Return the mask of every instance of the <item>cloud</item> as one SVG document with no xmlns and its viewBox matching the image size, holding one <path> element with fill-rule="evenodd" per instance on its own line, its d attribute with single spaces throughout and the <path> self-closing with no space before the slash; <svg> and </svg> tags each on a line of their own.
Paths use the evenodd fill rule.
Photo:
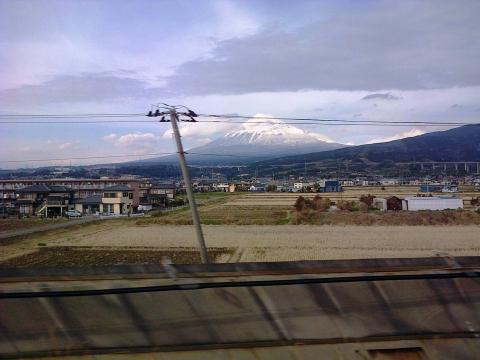
<svg viewBox="0 0 480 360">
<path fill-rule="evenodd" d="M 307 131 L 308 134 L 312 136 L 321 141 L 323 141 L 329 143 L 333 143 L 336 141 L 331 138 L 324 134 L 323 134 L 316 132 L 311 132 Z"/>
<path fill-rule="evenodd" d="M 66 142 L 61 144 L 60 144 L 56 147 L 60 150 L 63 150 L 68 149 L 72 147 L 79 142 Z"/>
<path fill-rule="evenodd" d="M 166 92 L 157 88 L 148 88 L 148 84 L 144 81 L 130 77 L 124 77 L 109 73 L 101 72 L 103 73 L 85 73 L 78 75 L 67 75 L 57 76 L 45 82 L 35 85 L 26 85 L 11 89 L 0 90 L 0 105 L 9 106 L 19 106 L 27 103 L 31 106 L 69 102 L 97 102 L 127 98 L 142 98 L 165 94 Z"/>
<path fill-rule="evenodd" d="M 468 0 L 454 1 L 419 1 L 376 2 L 360 7 L 351 6 L 348 12 L 341 8 L 328 18 L 292 29 L 279 26 L 267 27 L 251 36 L 219 42 L 209 57 L 187 62 L 177 68 L 176 73 L 166 78 L 167 85 L 173 89 L 178 84 L 182 84 L 177 94 L 238 94 L 269 91 L 295 91 L 309 89 L 367 90 L 400 89 L 406 90 L 474 86 L 480 85 L 480 75 L 475 59 L 480 58 L 480 39 L 476 34 L 480 33 L 480 2 Z"/>
<path fill-rule="evenodd" d="M 71 148 L 80 143 L 80 141 L 78 140 L 72 141 L 68 141 L 56 140 L 48 139 L 46 142 L 47 145 L 51 145 L 47 148 L 52 148 L 56 150 L 65 150 Z M 25 147 L 31 150 L 33 149 L 30 147 Z M 23 150 L 26 151 L 28 150 Z"/>
<path fill-rule="evenodd" d="M 106 135 L 102 137 L 103 140 L 108 141 L 112 141 L 116 139 L 117 138 L 117 134 L 113 133 Z"/>
<path fill-rule="evenodd" d="M 373 139 L 367 142 L 366 144 L 380 143 L 392 141 L 401 139 L 406 138 L 413 137 L 421 135 L 426 133 L 422 130 L 417 128 L 412 129 L 389 137 Z"/>
<path fill-rule="evenodd" d="M 191 123 L 185 123 L 180 126 L 180 133 L 182 137 L 194 140 L 195 139 L 208 138 L 222 135 L 224 133 L 238 128 L 240 125 L 233 123 L 210 123 L 204 122 L 203 124 L 201 119 L 199 122 Z M 162 138 L 165 139 L 172 139 L 173 135 L 172 129 L 170 128 L 163 133 Z"/>
<path fill-rule="evenodd" d="M 111 142 L 115 145 L 121 147 L 128 147 L 133 146 L 150 144 L 158 142 L 160 138 L 152 133 L 147 133 L 136 132 L 132 133 L 128 133 L 124 135 L 119 136 L 115 134 L 110 134 L 101 138 L 105 141 Z"/>
<path fill-rule="evenodd" d="M 362 100 L 373 100 L 377 99 L 386 100 L 399 100 L 403 98 L 394 95 L 390 93 L 372 93 L 374 94 L 370 94 L 363 97 Z"/>
</svg>

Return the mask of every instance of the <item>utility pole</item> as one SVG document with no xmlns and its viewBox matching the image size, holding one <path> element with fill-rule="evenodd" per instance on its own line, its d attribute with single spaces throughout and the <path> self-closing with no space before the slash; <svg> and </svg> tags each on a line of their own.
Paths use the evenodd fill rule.
<svg viewBox="0 0 480 360">
<path fill-rule="evenodd" d="M 180 165 L 184 179 L 187 196 L 191 209 L 193 222 L 195 229 L 202 262 L 206 264 L 209 263 L 208 256 L 200 220 L 193 192 L 189 170 L 186 163 L 185 155 L 177 122 L 180 121 L 196 122 L 197 121 L 193 118 L 197 116 L 194 112 L 188 109 L 188 113 L 177 113 L 177 109 L 184 106 L 171 106 L 164 104 L 160 107 L 167 110 L 167 112 L 161 112 L 157 109 L 154 114 L 151 110 L 147 116 L 151 117 L 162 116 L 160 122 L 169 122 L 165 118 L 166 113 L 169 115 L 172 128 L 175 139 L 180 161 Z M 179 120 L 178 115 L 184 115 L 190 118 L 190 120 Z"/>
</svg>

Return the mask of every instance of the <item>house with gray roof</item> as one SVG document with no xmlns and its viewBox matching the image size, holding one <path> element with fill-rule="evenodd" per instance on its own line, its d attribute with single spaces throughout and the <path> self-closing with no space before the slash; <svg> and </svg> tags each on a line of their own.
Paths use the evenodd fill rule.
<svg viewBox="0 0 480 360">
<path fill-rule="evenodd" d="M 19 214 L 26 215 L 38 215 L 47 217 L 62 216 L 71 204 L 73 200 L 73 195 L 74 191 L 70 188 L 58 185 L 35 184 L 16 190 L 16 204 Z"/>
</svg>

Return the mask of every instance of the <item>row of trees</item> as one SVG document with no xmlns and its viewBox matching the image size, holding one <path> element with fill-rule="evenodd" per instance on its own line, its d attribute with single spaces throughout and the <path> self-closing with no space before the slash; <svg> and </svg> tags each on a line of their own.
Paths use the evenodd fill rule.
<svg viewBox="0 0 480 360">
<path fill-rule="evenodd" d="M 331 201 L 329 198 L 321 197 L 318 195 L 312 199 L 304 198 L 303 196 L 299 196 L 296 201 L 294 206 L 297 212 L 308 211 L 312 210 L 322 212 L 328 211 L 331 207 L 331 206 L 335 205 L 338 210 L 345 211 L 358 211 L 367 212 L 374 207 L 372 207 L 373 201 L 373 197 L 371 197 L 371 202 L 369 198 L 356 201 L 340 200 L 336 202 Z"/>
</svg>

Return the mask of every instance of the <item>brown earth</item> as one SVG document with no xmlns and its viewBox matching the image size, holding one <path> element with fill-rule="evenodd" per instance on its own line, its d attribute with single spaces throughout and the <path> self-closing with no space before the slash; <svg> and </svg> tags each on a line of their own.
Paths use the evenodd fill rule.
<svg viewBox="0 0 480 360">
<path fill-rule="evenodd" d="M 127 265 L 134 264 L 138 265 L 161 264 L 163 259 L 167 258 L 172 262 L 178 264 L 192 264 L 201 262 L 200 256 L 196 249 L 182 249 L 160 250 L 156 249 L 130 250 L 125 250 L 112 248 L 106 249 L 90 249 L 70 247 L 53 247 L 51 248 L 41 248 L 37 251 L 19 256 L 0 263 L 0 267 L 8 268 L 23 267 L 67 267 L 86 266 Z M 209 257 L 211 262 L 215 262 L 223 255 L 230 255 L 232 250 L 224 248 L 213 248 L 209 250 Z"/>
</svg>

